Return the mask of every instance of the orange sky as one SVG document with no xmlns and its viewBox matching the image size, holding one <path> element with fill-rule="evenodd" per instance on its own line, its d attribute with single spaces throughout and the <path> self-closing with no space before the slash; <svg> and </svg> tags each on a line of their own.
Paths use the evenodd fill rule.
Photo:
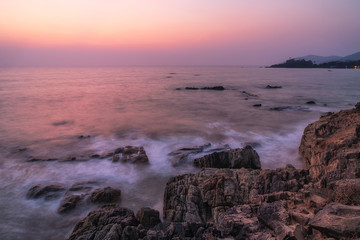
<svg viewBox="0 0 360 240">
<path fill-rule="evenodd" d="M 360 21 L 358 11 L 360 7 L 360 1 L 354 0 L 334 1 L 336 0 L 300 1 L 278 0 L 269 1 L 265 0 L 254 1 L 248 0 L 199 0 L 195 1 L 179 0 L 132 1 L 128 0 L 15 0 L 9 1 L 0 0 L 0 50 L 6 46 L 27 48 L 54 49 L 59 48 L 63 49 L 76 47 L 91 50 L 108 49 L 132 51 L 177 49 L 202 48 L 206 51 L 213 49 L 220 51 L 224 46 L 223 56 L 229 46 L 240 52 L 251 49 L 257 57 L 256 50 L 263 51 L 275 47 L 289 49 L 289 42 L 301 43 L 293 54 L 307 54 L 311 52 L 318 54 L 344 54 L 359 50 L 355 48 L 354 38 L 359 43 Z M 343 47 L 348 44 L 348 48 Z M 234 59 L 234 63 L 239 60 Z"/>
</svg>

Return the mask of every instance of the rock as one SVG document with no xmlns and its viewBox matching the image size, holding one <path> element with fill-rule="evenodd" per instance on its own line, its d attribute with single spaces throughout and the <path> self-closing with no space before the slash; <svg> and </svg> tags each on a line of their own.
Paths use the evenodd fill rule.
<svg viewBox="0 0 360 240">
<path fill-rule="evenodd" d="M 92 137 L 89 135 L 82 135 L 78 136 L 78 139 L 86 139 Z"/>
<path fill-rule="evenodd" d="M 309 225 L 313 228 L 328 236 L 338 238 L 349 238 L 354 239 L 360 237 L 360 206 L 349 206 L 337 203 L 331 203 L 326 205 L 323 209 L 316 214 L 314 218 L 310 220 Z"/>
<path fill-rule="evenodd" d="M 343 179 L 335 181 L 329 184 L 327 188 L 329 197 L 332 201 L 348 205 L 356 205 L 360 206 L 360 178 L 355 178 L 357 179 Z"/>
<path fill-rule="evenodd" d="M 120 189 L 116 189 L 109 187 L 105 187 L 107 188 L 99 189 L 98 189 L 91 193 L 90 200 L 91 202 L 96 203 L 111 203 L 120 201 L 121 195 L 121 191 Z"/>
<path fill-rule="evenodd" d="M 157 224 L 161 223 L 159 216 L 159 211 L 149 208 L 142 208 L 137 212 L 136 216 L 140 223 L 141 224 L 146 228 L 151 228 L 157 225 Z"/>
<path fill-rule="evenodd" d="M 202 88 L 196 87 L 185 87 L 185 90 L 211 90 L 222 91 L 226 89 L 222 86 L 214 86 L 212 87 L 200 87 Z"/>
<path fill-rule="evenodd" d="M 288 168 L 273 170 L 255 170 L 240 168 L 242 169 L 213 169 L 209 168 L 201 170 L 198 174 L 187 174 L 170 178 L 166 186 L 164 196 L 164 219 L 168 221 L 201 223 L 214 222 L 219 212 L 238 205 L 251 204 L 261 204 L 262 200 L 271 202 L 283 199 L 296 198 L 295 193 L 299 192 L 302 188 L 304 184 L 308 183 L 308 171 Z"/>
<path fill-rule="evenodd" d="M 112 157 L 113 162 L 117 162 L 119 159 L 123 162 L 138 163 L 147 163 L 150 161 L 149 160 L 143 147 L 131 146 L 124 146 L 126 147 L 116 149 L 113 153 L 113 159 Z M 117 154 L 121 154 L 122 155 L 117 155 Z"/>
<path fill-rule="evenodd" d="M 58 213 L 65 213 L 70 211 L 74 209 L 78 204 L 78 203 L 84 199 L 84 195 L 68 195 L 70 196 L 65 196 L 61 202 L 59 207 L 58 209 Z"/>
<path fill-rule="evenodd" d="M 316 103 L 315 101 L 307 101 L 306 104 L 313 105 L 317 104 Z"/>
<path fill-rule="evenodd" d="M 29 199 L 36 199 L 42 197 L 44 197 L 45 200 L 49 200 L 53 199 L 58 198 L 62 195 L 59 194 L 67 189 L 62 185 L 60 184 L 43 185 L 37 184 L 39 185 L 35 185 L 28 190 L 26 197 Z"/>
<path fill-rule="evenodd" d="M 131 210 L 113 205 L 106 205 L 100 209 L 90 212 L 87 217 L 78 222 L 70 235 L 69 240 L 91 239 L 95 240 L 112 239 L 121 239 L 121 236 L 134 236 L 132 228 L 125 230 L 126 227 L 137 226 L 138 222 Z"/>
<path fill-rule="evenodd" d="M 174 166 L 175 167 L 185 163 L 189 160 L 189 157 L 203 152 L 203 151 L 211 146 L 210 142 L 206 144 L 200 146 L 184 147 L 183 147 L 176 150 L 168 154 L 170 160 L 173 167 Z"/>
<path fill-rule="evenodd" d="M 264 88 L 267 89 L 275 89 L 282 88 L 282 86 L 276 86 L 268 85 Z"/>
<path fill-rule="evenodd" d="M 220 90 L 221 91 L 226 89 L 222 86 L 215 86 L 213 87 L 204 87 L 200 89 L 205 90 L 218 90 L 219 91 Z"/>
<path fill-rule="evenodd" d="M 263 105 L 261 104 L 254 104 L 253 107 L 261 107 Z"/>
<path fill-rule="evenodd" d="M 299 151 L 310 172 L 310 176 L 316 181 L 318 186 L 325 188 L 329 184 L 334 181 L 346 178 L 360 178 L 360 136 L 359 132 L 360 120 L 360 113 L 355 109 L 344 110 L 337 113 L 322 117 L 318 121 L 311 124 L 306 127 L 303 134 Z"/>
<path fill-rule="evenodd" d="M 231 149 L 227 151 L 213 153 L 194 160 L 194 166 L 202 168 L 204 167 L 209 168 L 240 168 L 244 167 L 245 168 L 260 169 L 261 165 L 258 154 L 256 152 L 251 146 L 247 146 L 240 149 Z"/>
</svg>

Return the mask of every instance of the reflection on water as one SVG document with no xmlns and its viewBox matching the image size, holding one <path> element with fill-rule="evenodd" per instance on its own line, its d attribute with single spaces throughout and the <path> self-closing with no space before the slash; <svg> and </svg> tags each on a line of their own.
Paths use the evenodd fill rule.
<svg viewBox="0 0 360 240">
<path fill-rule="evenodd" d="M 72 229 L 76 221 L 98 206 L 87 204 L 66 215 L 60 215 L 56 212 L 62 198 L 49 201 L 39 200 L 26 200 L 25 195 L 29 188 L 36 184 L 60 183 L 68 187 L 79 181 L 96 181 L 95 187 L 113 186 L 122 189 L 121 205 L 136 210 L 143 206 L 150 206 L 161 211 L 163 190 L 169 176 L 198 171 L 192 167 L 191 161 L 175 168 L 170 163 L 168 153 L 184 146 L 193 146 L 211 143 L 212 148 L 221 147 L 227 144 L 234 148 L 250 144 L 259 152 L 263 168 L 277 168 L 290 163 L 297 167 L 304 167 L 298 156 L 297 150 L 304 127 L 310 122 L 316 120 L 322 113 L 352 107 L 359 99 L 359 71 L 348 70 L 302 69 L 281 69 L 218 67 L 131 67 L 123 68 L 0 68 L 0 155 L 0 203 L 0 232 L 3 239 L 63 239 Z M 126 145 L 144 146 L 151 164 L 145 166 L 117 163 L 112 163 L 110 159 L 91 158 L 87 161 L 60 161 L 73 156 L 88 156 L 105 153 Z M 226 90 L 185 90 L 184 87 L 202 87 L 224 86 Z M 48 161 L 26 162 L 30 157 L 54 160 Z M 282 89 L 265 89 L 267 85 L 282 86 Z M 316 101 L 311 105 L 305 103 L 309 101 Z"/>
</svg>

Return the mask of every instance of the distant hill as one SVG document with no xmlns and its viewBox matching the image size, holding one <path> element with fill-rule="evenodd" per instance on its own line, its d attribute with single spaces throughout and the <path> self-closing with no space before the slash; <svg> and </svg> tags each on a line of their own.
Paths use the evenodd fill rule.
<svg viewBox="0 0 360 240">
<path fill-rule="evenodd" d="M 344 57 L 338 56 L 329 56 L 307 55 L 307 56 L 290 59 L 285 62 L 278 64 L 273 65 L 269 67 L 276 68 L 359 68 L 360 62 L 360 52 L 358 52 Z"/>
<path fill-rule="evenodd" d="M 319 64 L 338 61 L 344 61 L 342 62 L 349 61 L 355 61 L 360 60 L 360 52 L 358 52 L 344 57 L 338 56 L 323 56 L 313 55 L 309 55 L 302 57 L 298 57 L 294 59 L 297 60 L 302 60 L 311 61 L 315 64 Z"/>
<path fill-rule="evenodd" d="M 325 56 L 311 55 L 307 55 L 307 56 L 295 58 L 295 60 L 300 60 L 311 61 L 315 64 L 319 64 L 334 61 L 338 61 L 344 57 L 338 56 Z"/>
<path fill-rule="evenodd" d="M 340 61 L 355 61 L 360 60 L 360 50 L 359 52 L 343 57 Z"/>
</svg>

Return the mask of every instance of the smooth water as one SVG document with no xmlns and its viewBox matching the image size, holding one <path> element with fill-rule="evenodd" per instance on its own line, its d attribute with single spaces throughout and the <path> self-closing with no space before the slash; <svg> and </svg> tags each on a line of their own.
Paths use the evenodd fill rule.
<svg viewBox="0 0 360 240">
<path fill-rule="evenodd" d="M 353 107 L 360 99 L 360 70 L 242 68 L 238 67 L 124 67 L 119 68 L 0 68 L 0 226 L 0 239 L 63 239 L 67 237 L 78 220 L 97 207 L 90 204 L 80 207 L 71 213 L 59 215 L 57 211 L 61 198 L 48 201 L 43 199 L 27 200 L 25 196 L 29 188 L 36 184 L 58 183 L 68 186 L 81 181 L 96 181 L 95 187 L 111 186 L 122 189 L 122 200 L 120 205 L 137 211 L 140 207 L 148 206 L 162 211 L 162 195 L 167 180 L 170 176 L 199 171 L 192 167 L 191 161 L 177 167 L 171 165 L 168 153 L 184 146 L 193 146 L 211 143 L 214 148 L 227 144 L 234 148 L 252 144 L 260 156 L 263 168 L 283 167 L 289 163 L 299 168 L 304 167 L 297 152 L 303 130 L 309 123 L 318 119 L 322 113 Z M 109 159 L 91 159 L 87 161 L 63 162 L 59 161 L 27 162 L 30 157 L 65 159 L 70 156 L 106 152 L 125 145 L 144 146 L 150 161 L 149 165 L 114 163 Z M 209 87 L 223 85 L 228 90 L 222 91 L 200 90 L 175 90 L 187 87 Z M 282 85 L 281 89 L 264 89 L 268 85 Z M 270 110 L 275 107 L 287 107 L 282 111 Z M 315 105 L 305 104 L 311 100 L 316 101 Z M 92 137 L 80 139 L 80 135 Z M 252 106 L 261 103 L 261 108 Z"/>
</svg>

